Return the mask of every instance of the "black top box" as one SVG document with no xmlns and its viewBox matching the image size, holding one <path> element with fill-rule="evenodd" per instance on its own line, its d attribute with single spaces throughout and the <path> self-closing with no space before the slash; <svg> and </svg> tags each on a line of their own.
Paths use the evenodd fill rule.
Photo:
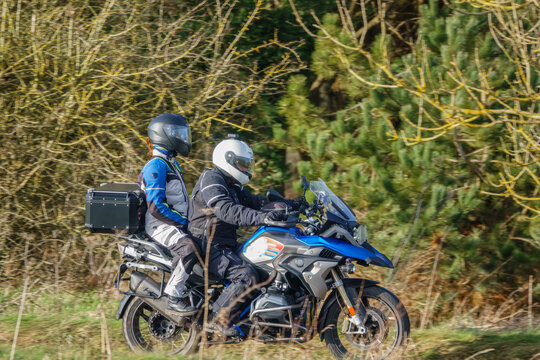
<svg viewBox="0 0 540 360">
<path fill-rule="evenodd" d="M 144 231 L 145 225 L 144 217 L 147 209 L 145 194 L 140 188 L 137 183 L 106 183 L 101 185 L 96 189 L 89 189 L 86 196 L 86 211 L 85 226 L 93 233 L 115 233 L 117 232 L 131 234 L 139 233 Z"/>
</svg>

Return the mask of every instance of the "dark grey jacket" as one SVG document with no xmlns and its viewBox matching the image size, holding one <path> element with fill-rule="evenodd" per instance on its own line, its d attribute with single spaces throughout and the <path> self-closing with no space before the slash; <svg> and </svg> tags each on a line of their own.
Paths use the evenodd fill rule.
<svg viewBox="0 0 540 360">
<path fill-rule="evenodd" d="M 243 188 L 240 184 L 217 168 L 203 171 L 192 192 L 189 209 L 189 230 L 195 237 L 208 239 L 212 235 L 212 244 L 236 247 L 237 232 L 238 226 L 254 226 L 263 225 L 267 213 L 259 211 L 269 200 L 264 196 L 251 194 L 247 189 Z"/>
</svg>

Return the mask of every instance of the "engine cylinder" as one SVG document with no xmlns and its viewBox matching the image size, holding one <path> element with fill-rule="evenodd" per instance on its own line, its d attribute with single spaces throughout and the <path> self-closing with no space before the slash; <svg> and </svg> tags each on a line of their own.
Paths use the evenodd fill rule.
<svg viewBox="0 0 540 360">
<path fill-rule="evenodd" d="M 288 306 L 289 304 L 284 294 L 278 291 L 270 291 L 257 300 L 254 308 L 257 313 L 256 315 L 260 318 L 264 320 L 278 320 L 285 321 L 285 317 L 287 313 L 287 310 L 271 310 L 274 308 Z M 259 311 L 260 310 L 266 310 L 264 311 Z"/>
</svg>

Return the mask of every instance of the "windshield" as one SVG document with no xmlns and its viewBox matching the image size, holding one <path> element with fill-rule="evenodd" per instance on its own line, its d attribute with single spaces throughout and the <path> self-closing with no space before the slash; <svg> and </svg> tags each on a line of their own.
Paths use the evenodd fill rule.
<svg viewBox="0 0 540 360">
<path fill-rule="evenodd" d="M 319 178 L 318 181 L 310 181 L 310 190 L 316 195 L 318 199 L 325 207 L 327 211 L 331 212 L 335 215 L 340 217 L 347 221 L 356 221 L 356 217 L 350 208 L 346 204 L 343 200 L 333 193 L 327 186 L 322 179 Z"/>
</svg>

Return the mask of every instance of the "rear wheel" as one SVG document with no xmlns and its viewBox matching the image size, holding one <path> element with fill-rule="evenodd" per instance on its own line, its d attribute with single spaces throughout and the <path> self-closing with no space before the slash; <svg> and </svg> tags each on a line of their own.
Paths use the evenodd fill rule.
<svg viewBox="0 0 540 360">
<path fill-rule="evenodd" d="M 149 305 L 139 298 L 134 298 L 127 307 L 122 318 L 123 332 L 127 343 L 131 350 L 136 352 L 147 351 L 155 351 L 164 352 L 172 354 L 187 354 L 196 351 L 199 338 L 197 330 L 195 326 L 178 326 L 160 313 L 156 311 Z"/>
<path fill-rule="evenodd" d="M 408 315 L 403 305 L 396 296 L 384 288 L 377 286 L 364 288 L 359 297 L 360 289 L 348 289 L 349 296 L 356 294 L 352 299 L 357 305 L 360 300 L 366 309 L 366 315 L 362 325 L 358 327 L 350 321 L 350 317 L 343 312 L 337 301 L 328 308 L 327 319 L 328 326 L 324 333 L 324 339 L 332 355 L 339 359 L 398 359 L 403 352 L 410 333 L 410 327 Z"/>
</svg>

